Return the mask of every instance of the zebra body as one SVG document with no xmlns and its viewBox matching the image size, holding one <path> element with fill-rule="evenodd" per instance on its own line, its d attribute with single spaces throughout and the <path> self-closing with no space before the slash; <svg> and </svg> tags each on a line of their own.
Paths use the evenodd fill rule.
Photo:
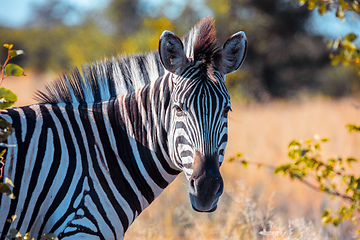
<svg viewBox="0 0 360 240">
<path fill-rule="evenodd" d="M 7 111 L 16 127 L 22 121 L 21 126 L 26 128 L 24 132 L 19 132 L 19 136 L 14 135 L 9 138 L 9 144 L 16 144 L 20 148 L 10 148 L 7 156 L 8 160 L 19 154 L 16 149 L 25 148 L 31 151 L 44 150 L 38 152 L 35 157 L 29 161 L 23 160 L 27 164 L 20 170 L 19 166 L 10 164 L 6 168 L 9 178 L 14 179 L 14 184 L 21 187 L 14 188 L 14 194 L 19 197 L 14 200 L 3 198 L 1 204 L 2 212 L 10 211 L 5 215 L 1 215 L 2 224 L 6 225 L 6 221 L 14 212 L 18 216 L 13 225 L 22 232 L 32 232 L 36 233 L 53 232 L 65 237 L 80 228 L 84 231 L 96 235 L 100 232 L 99 239 L 121 239 L 122 234 L 143 209 L 147 207 L 175 177 L 179 172 L 170 165 L 158 151 L 158 157 L 152 149 L 160 146 L 149 146 L 147 151 L 141 149 L 134 137 L 135 133 L 129 131 L 136 126 L 128 126 L 129 122 L 124 121 L 111 112 L 124 112 L 128 104 L 125 95 L 107 102 L 84 106 L 75 106 L 68 104 L 42 104 Z M 29 136 L 38 140 L 32 142 Z M 43 161 L 47 159 L 54 159 L 50 162 Z M 140 159 L 147 159 L 144 164 Z M 38 176 L 47 177 L 39 180 Z M 21 118 L 22 114 L 28 118 Z M 158 140 L 153 139 L 152 144 Z M 51 221 L 57 219 L 56 223 Z M 126 116 L 125 112 L 121 116 Z M 106 215 L 104 209 L 106 205 Z M 37 180 L 36 184 L 32 183 Z"/>
<path fill-rule="evenodd" d="M 82 75 L 76 70 L 72 77 L 66 74 L 54 84 L 47 87 L 47 93 L 39 93 L 38 96 L 42 103 L 1 112 L 1 117 L 11 123 L 16 132 L 8 138 L 8 144 L 17 146 L 7 150 L 7 160 L 3 175 L 13 180 L 15 200 L 1 195 L 0 202 L 0 224 L 3 228 L 0 234 L 2 240 L 12 227 L 23 233 L 29 232 L 39 240 L 42 233 L 53 232 L 61 239 L 122 239 L 126 230 L 139 214 L 183 171 L 189 180 L 190 198 L 194 209 L 201 212 L 215 211 L 223 186 L 219 170 L 227 140 L 227 113 L 230 108 L 230 99 L 224 84 L 224 75 L 236 70 L 243 61 L 246 48 L 246 39 L 243 33 L 234 34 L 219 51 L 214 46 L 214 27 L 211 19 L 206 18 L 193 28 L 183 41 L 170 32 L 165 31 L 160 39 L 159 50 L 145 56 L 127 57 L 84 67 Z M 18 215 L 13 224 L 6 221 L 13 215 Z"/>
</svg>

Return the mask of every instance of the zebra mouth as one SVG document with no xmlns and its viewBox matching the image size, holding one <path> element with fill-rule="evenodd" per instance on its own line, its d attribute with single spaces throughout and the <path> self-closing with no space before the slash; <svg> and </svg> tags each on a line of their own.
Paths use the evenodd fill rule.
<svg viewBox="0 0 360 240">
<path fill-rule="evenodd" d="M 197 212 L 209 213 L 214 212 L 217 208 L 217 204 L 219 200 L 219 198 L 218 197 L 214 198 L 210 197 L 204 198 L 197 197 L 190 193 L 190 199 L 193 210 L 194 210 Z"/>
<path fill-rule="evenodd" d="M 213 212 L 217 209 L 217 205 L 215 205 L 212 209 L 208 210 L 201 210 L 197 209 L 193 204 L 192 206 L 193 210 L 195 210 L 197 212 L 205 213 L 209 213 Z"/>
<path fill-rule="evenodd" d="M 219 199 L 223 192 L 223 180 L 219 171 L 219 155 L 203 155 L 199 153 L 196 153 L 194 163 L 193 172 L 189 180 L 189 191 L 190 199 L 192 206 L 195 211 L 202 212 L 212 212 L 216 210 Z"/>
</svg>

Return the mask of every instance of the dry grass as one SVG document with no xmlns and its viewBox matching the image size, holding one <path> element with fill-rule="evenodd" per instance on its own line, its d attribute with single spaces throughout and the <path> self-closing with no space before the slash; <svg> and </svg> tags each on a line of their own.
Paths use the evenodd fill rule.
<svg viewBox="0 0 360 240">
<path fill-rule="evenodd" d="M 184 176 L 180 175 L 149 208 L 144 211 L 130 228 L 125 237 L 126 240 L 141 239 L 271 239 L 327 239 L 351 239 L 351 224 L 345 224 L 340 228 L 322 227 L 320 221 L 321 210 L 333 201 L 322 194 L 314 191 L 299 183 L 291 181 L 280 175 L 273 175 L 272 171 L 262 168 L 250 167 L 246 170 L 238 163 L 225 162 L 221 169 L 225 184 L 225 189 L 217 211 L 211 214 L 203 214 L 195 213 L 191 208 L 187 192 L 187 184 Z M 229 142 L 227 150 L 227 157 L 238 152 L 243 152 L 248 160 L 276 165 L 289 161 L 287 157 L 287 144 L 294 139 L 308 139 L 317 134 L 321 137 L 329 137 L 331 141 L 323 146 L 324 157 L 339 156 L 347 157 L 352 156 L 360 158 L 360 133 L 349 133 L 344 126 L 348 123 L 360 123 L 360 109 L 356 109 L 355 105 L 360 105 L 360 99 L 355 97 L 337 100 L 321 98 L 303 100 L 296 102 L 275 102 L 264 105 L 249 103 L 233 103 L 233 111 L 230 115 L 229 132 Z M 13 78 L 6 79 L 3 86 L 8 87 L 18 94 L 19 99 L 17 106 L 35 103 L 31 98 L 35 89 L 42 88 L 45 78 L 51 80 L 52 76 L 41 77 L 29 72 L 27 77 L 17 79 Z M 340 202 L 336 200 L 334 206 Z"/>
<path fill-rule="evenodd" d="M 225 162 L 221 169 L 225 184 L 225 192 L 220 201 L 218 210 L 211 214 L 200 214 L 192 211 L 187 194 L 187 189 L 185 177 L 180 175 L 149 208 L 144 211 L 130 228 L 124 239 L 257 239 L 352 239 L 352 228 L 349 223 L 343 224 L 341 228 L 322 227 L 320 218 L 323 208 L 334 202 L 331 206 L 337 206 L 341 201 L 331 200 L 323 194 L 316 192 L 297 182 L 291 181 L 281 175 L 273 175 L 272 171 L 263 168 L 251 167 L 245 169 L 238 163 Z M 360 157 L 360 134 L 348 132 L 344 126 L 348 123 L 359 123 L 360 115 L 360 110 L 355 108 L 360 102 L 359 98 L 348 98 L 336 100 L 317 98 L 293 102 L 275 102 L 264 105 L 249 103 L 233 103 L 233 111 L 230 115 L 229 132 L 229 142 L 227 150 L 227 157 L 238 152 L 243 152 L 248 160 L 276 165 L 290 161 L 287 157 L 287 146 L 291 140 L 312 138 L 316 133 L 321 137 L 329 137 L 331 141 L 323 145 L 323 157 L 341 156 L 346 157 L 351 156 Z"/>
</svg>

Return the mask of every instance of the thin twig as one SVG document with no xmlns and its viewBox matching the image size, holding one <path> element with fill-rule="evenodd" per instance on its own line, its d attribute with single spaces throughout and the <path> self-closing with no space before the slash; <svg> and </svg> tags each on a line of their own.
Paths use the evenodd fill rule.
<svg viewBox="0 0 360 240">
<path fill-rule="evenodd" d="M 334 196 L 339 197 L 351 203 L 353 202 L 353 199 L 350 197 L 346 195 L 340 193 L 337 191 L 332 190 L 328 191 L 325 191 L 329 194 Z M 299 181 L 303 183 L 310 188 L 316 191 L 320 192 L 324 192 L 317 186 L 304 179 L 297 176 L 295 176 Z M 274 170 L 276 169 L 276 167 L 270 164 L 263 163 L 257 162 L 248 161 L 246 162 L 250 165 L 254 165 L 267 168 L 267 169 Z M 342 175 L 341 173 L 333 171 L 338 175 Z"/>
<path fill-rule="evenodd" d="M 353 201 L 354 200 L 350 197 L 346 195 L 345 195 L 333 190 L 329 190 L 331 191 L 326 191 L 328 194 L 339 197 L 343 198 L 345 200 L 350 202 L 351 204 Z M 319 192 L 325 192 L 321 190 L 320 189 L 319 187 L 314 185 L 308 181 L 304 179 L 297 177 L 300 181 L 312 189 Z"/>
<path fill-rule="evenodd" d="M 12 57 L 10 55 L 10 48 L 8 48 L 8 55 L 6 60 L 5 61 L 5 62 L 2 67 L 1 77 L 0 84 L 1 85 L 3 81 L 7 76 L 6 73 L 4 77 L 5 68 L 8 62 Z"/>
</svg>

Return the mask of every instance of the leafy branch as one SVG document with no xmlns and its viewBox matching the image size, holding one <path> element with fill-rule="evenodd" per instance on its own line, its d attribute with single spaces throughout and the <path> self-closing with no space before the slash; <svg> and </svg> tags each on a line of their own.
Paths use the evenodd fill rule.
<svg viewBox="0 0 360 240">
<path fill-rule="evenodd" d="M 24 54 L 24 50 L 16 50 L 11 48 L 13 48 L 13 44 L 4 44 L 3 46 L 8 49 L 7 59 L 5 61 L 3 65 L 1 65 L 1 74 L 0 85 L 1 85 L 4 79 L 9 76 L 25 76 L 24 71 L 19 65 L 11 63 L 9 63 L 10 60 L 17 56 Z M 3 87 L 0 87 L 0 109 L 5 109 L 12 106 L 17 100 L 17 96 L 12 91 L 7 89 Z M 5 140 L 7 137 L 6 135 Z M 1 138 L 0 140 L 3 141 Z"/>
<path fill-rule="evenodd" d="M 341 62 L 345 66 L 351 64 L 358 68 L 359 69 L 358 73 L 360 77 L 360 49 L 358 49 L 354 42 L 357 38 L 356 34 L 351 33 L 347 35 L 346 35 L 344 39 L 340 37 L 333 41 L 329 41 L 327 46 L 338 53 L 335 56 L 332 52 L 332 54 L 330 54 L 331 63 L 332 65 L 336 65 Z"/>
<path fill-rule="evenodd" d="M 24 76 L 24 70 L 19 66 L 15 64 L 8 62 L 13 58 L 22 54 L 24 54 L 23 50 L 17 50 L 13 49 L 13 44 L 4 44 L 3 46 L 8 49 L 7 57 L 4 64 L 0 65 L 1 69 L 1 73 L 0 86 L 4 79 L 9 76 Z M 17 96 L 10 90 L 4 87 L 0 87 L 0 110 L 5 109 L 13 105 L 17 100 Z M 14 131 L 10 123 L 3 119 L 0 119 L 0 147 L 8 147 L 8 145 L 3 143 Z M 13 199 L 15 198 L 10 188 L 14 186 L 11 180 L 7 178 L 5 178 L 4 182 L 0 183 L 0 193 L 3 193 Z M 3 170 L 6 161 L 3 157 L 6 151 L 6 149 L 0 153 L 0 178 L 4 177 L 3 176 Z"/>
<path fill-rule="evenodd" d="M 354 33 L 350 33 L 343 38 L 339 37 L 333 41 L 328 41 L 328 47 L 335 52 L 329 55 L 332 65 L 336 65 L 341 62 L 345 66 L 352 64 L 359 70 L 358 74 L 360 75 L 360 49 L 356 46 L 354 42 L 357 38 L 357 37 Z M 353 12 L 360 15 L 360 5 L 359 0 L 299 0 L 300 4 L 307 4 L 309 11 L 318 8 L 319 15 L 335 10 L 335 16 L 344 21 L 346 12 Z"/>
<path fill-rule="evenodd" d="M 353 157 L 343 158 L 330 158 L 324 161 L 321 155 L 321 144 L 329 141 L 329 138 L 321 138 L 317 137 L 304 141 L 299 141 L 295 140 L 291 141 L 288 147 L 288 157 L 293 161 L 277 166 L 249 161 L 242 158 L 243 154 L 238 154 L 228 160 L 231 162 L 236 161 L 240 163 L 245 167 L 249 165 L 255 165 L 259 167 L 264 167 L 273 170 L 275 175 L 281 173 L 293 180 L 297 180 L 316 191 L 325 193 L 333 197 L 338 197 L 344 200 L 347 204 L 340 207 L 337 211 L 333 212 L 330 208 L 325 209 L 322 215 L 322 220 L 323 224 L 332 223 L 336 226 L 346 219 L 350 219 L 353 223 L 358 223 L 360 219 L 360 176 L 349 173 L 353 163 L 357 163 L 359 161 Z M 347 124 L 349 131 L 360 131 L 360 126 L 352 124 Z M 360 227 L 356 232 L 360 235 Z"/>
<path fill-rule="evenodd" d="M 1 72 L 0 86 L 4 79 L 9 76 L 25 76 L 24 71 L 18 64 L 9 63 L 9 60 L 24 53 L 24 50 L 17 50 L 13 49 L 13 44 L 4 44 L 3 46 L 8 49 L 7 58 L 2 66 L 0 64 Z M 17 100 L 17 95 L 10 90 L 4 87 L 0 87 L 0 111 L 7 108 L 11 107 Z M 2 142 L 4 142 L 14 131 L 10 123 L 3 119 L 0 119 L 0 147 L 12 147 Z M 13 199 L 15 198 L 10 188 L 15 186 L 9 178 L 5 177 L 4 182 L 0 182 L 0 193 L 2 193 Z M 27 240 L 34 240 L 34 238 L 31 238 L 29 231 L 23 237 L 17 229 L 11 229 L 9 232 L 8 239 Z M 0 153 L 0 180 L 3 176 L 3 169 L 5 165 L 6 161 L 3 157 L 6 152 L 6 149 Z M 41 236 L 42 239 L 57 240 L 58 239 L 56 235 L 52 233 L 46 233 Z M 10 222 L 14 222 L 17 216 L 13 215 L 8 221 Z"/>
<path fill-rule="evenodd" d="M 11 229 L 9 232 L 9 235 L 7 237 L 8 239 L 25 240 L 35 240 L 35 238 L 31 238 L 30 232 L 26 233 L 23 237 L 19 232 L 19 231 L 15 229 Z M 51 233 L 46 233 L 41 236 L 41 238 L 49 240 L 58 240 L 57 236 L 55 234 Z"/>
<path fill-rule="evenodd" d="M 343 20 L 347 11 L 352 11 L 356 13 L 360 13 L 360 5 L 358 0 L 299 0 L 300 4 L 307 4 L 308 8 L 308 10 L 312 10 L 318 7 L 318 11 L 320 15 L 324 14 L 326 12 L 331 11 L 335 9 L 336 11 L 336 17 L 341 18 L 339 19 Z"/>
<path fill-rule="evenodd" d="M 13 44 L 4 44 L 3 46 L 8 49 L 8 53 L 7 58 L 4 63 L 1 67 L 2 68 L 0 85 L 1 85 L 3 80 L 8 76 L 25 76 L 24 71 L 20 66 L 16 64 L 8 63 L 11 59 L 17 56 L 24 54 L 24 51 L 22 50 L 16 50 L 11 48 L 13 48 Z"/>
<path fill-rule="evenodd" d="M 346 126 L 349 130 L 349 132 L 355 131 L 359 131 L 360 133 L 360 125 L 351 124 L 347 124 Z"/>
</svg>

